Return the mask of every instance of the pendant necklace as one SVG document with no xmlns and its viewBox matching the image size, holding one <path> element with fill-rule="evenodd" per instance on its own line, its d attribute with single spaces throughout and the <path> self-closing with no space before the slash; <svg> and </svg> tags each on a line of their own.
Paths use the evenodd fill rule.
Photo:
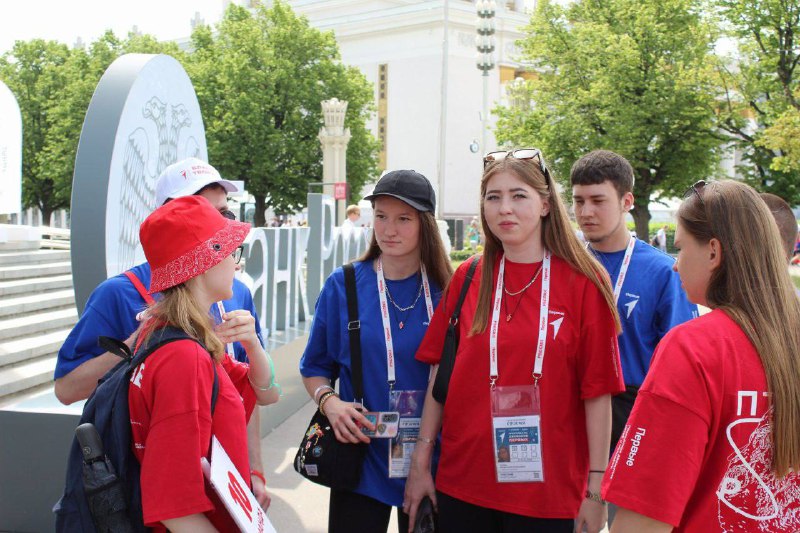
<svg viewBox="0 0 800 533">
<path fill-rule="evenodd" d="M 516 312 L 519 308 L 528 288 L 536 281 L 542 270 L 541 264 L 539 268 L 531 279 L 523 288 L 518 291 L 509 291 L 505 286 L 505 281 L 503 289 L 507 297 L 521 295 L 513 311 L 508 313 L 507 302 L 508 298 L 504 298 L 503 301 L 504 310 L 506 313 L 506 322 L 510 322 Z"/>
<path fill-rule="evenodd" d="M 386 286 L 386 293 L 390 302 L 395 308 L 397 312 L 398 320 L 398 326 L 401 330 L 404 328 L 405 318 L 407 315 L 407 312 L 413 309 L 416 305 L 420 298 L 422 294 L 423 285 L 420 278 L 420 280 L 416 297 L 413 302 L 410 306 L 402 307 L 397 304 L 393 298 L 389 290 L 388 283 Z M 402 315 L 399 313 L 406 313 L 406 314 Z"/>
</svg>

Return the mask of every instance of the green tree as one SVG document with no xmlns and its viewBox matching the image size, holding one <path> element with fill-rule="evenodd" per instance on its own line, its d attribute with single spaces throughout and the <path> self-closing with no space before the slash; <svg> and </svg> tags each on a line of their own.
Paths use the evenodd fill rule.
<svg viewBox="0 0 800 533">
<path fill-rule="evenodd" d="M 762 190 L 774 193 L 794 204 L 800 203 L 800 147 L 797 142 L 800 131 L 800 84 L 796 75 L 800 52 L 797 40 L 800 35 L 800 2 L 793 0 L 716 0 L 716 4 L 738 46 L 735 55 L 719 62 L 720 85 L 723 97 L 718 113 L 720 128 L 731 134 L 735 144 L 742 148 L 746 159 L 750 164 L 742 168 L 751 184 Z"/>
<path fill-rule="evenodd" d="M 641 2 L 637 0 L 582 0 L 566 5 L 550 0 L 543 0 L 539 4 L 522 42 L 522 53 L 537 76 L 520 89 L 514 101 L 530 99 L 530 105 L 495 109 L 499 119 L 496 134 L 498 141 L 510 146 L 536 146 L 542 148 L 551 165 L 566 182 L 572 162 L 591 150 L 601 148 L 613 150 L 628 158 L 636 173 L 634 218 L 638 235 L 647 240 L 649 215 L 648 203 L 654 194 L 671 197 L 682 194 L 687 185 L 714 172 L 718 161 L 719 134 L 714 131 L 711 58 L 712 28 L 700 15 L 699 0 L 666 0 L 659 2 Z"/>
<path fill-rule="evenodd" d="M 345 123 L 352 135 L 348 150 L 348 181 L 354 194 L 377 173 L 377 143 L 365 126 L 373 110 L 373 90 L 358 69 L 342 65 L 333 34 L 320 32 L 310 27 L 306 19 L 298 16 L 283 2 L 277 1 L 271 7 L 257 6 L 254 11 L 232 4 L 227 9 L 215 35 L 209 27 L 197 27 L 192 36 L 193 52 L 188 60 L 187 69 L 196 89 L 205 120 L 210 160 L 226 177 L 245 181 L 247 189 L 256 199 L 256 225 L 264 226 L 264 210 L 269 206 L 279 212 L 293 211 L 305 204 L 309 183 L 322 181 L 321 150 L 317 137 L 322 123 L 321 101 L 335 97 L 349 102 Z"/>
<path fill-rule="evenodd" d="M 42 211 L 44 223 L 48 225 L 52 211 L 69 205 L 71 176 L 54 173 L 48 166 L 48 153 L 54 150 L 52 137 L 47 137 L 55 122 L 55 118 L 51 112 L 61 95 L 66 82 L 66 71 L 64 67 L 70 56 L 70 50 L 64 45 L 56 42 L 37 39 L 28 42 L 17 41 L 11 51 L 0 57 L 0 76 L 17 98 L 22 117 L 23 133 L 22 178 L 22 199 L 24 207 L 37 207 Z"/>
<path fill-rule="evenodd" d="M 167 53 L 181 59 L 183 54 L 175 43 L 160 43 L 151 36 L 131 34 L 122 42 L 110 30 L 86 48 L 70 49 L 64 45 L 52 41 L 34 40 L 26 42 L 18 41 L 12 50 L 0 58 L 0 76 L 17 96 L 23 120 L 23 204 L 27 207 L 37 207 L 41 210 L 44 223 L 48 225 L 52 211 L 70 206 L 75 156 L 85 114 L 99 80 L 113 61 L 123 53 Z"/>
</svg>

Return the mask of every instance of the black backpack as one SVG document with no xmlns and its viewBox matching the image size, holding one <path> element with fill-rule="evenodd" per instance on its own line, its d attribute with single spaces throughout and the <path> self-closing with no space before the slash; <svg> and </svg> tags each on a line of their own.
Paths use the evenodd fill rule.
<svg viewBox="0 0 800 533">
<path fill-rule="evenodd" d="M 102 491 L 115 492 L 122 491 L 122 497 L 106 511 L 126 516 L 129 523 L 123 530 L 128 531 L 148 531 L 143 522 L 140 479 L 140 465 L 133 453 L 128 398 L 128 392 L 132 372 L 154 351 L 171 342 L 187 339 L 200 343 L 178 328 L 166 327 L 153 333 L 145 344 L 140 347 L 134 355 L 124 343 L 107 337 L 97 339 L 103 348 L 121 357 L 121 361 L 100 380 L 97 387 L 85 404 L 80 423 L 90 423 L 94 425 L 101 439 L 107 462 L 111 464 L 116 474 L 116 480 L 108 486 L 100 487 Z M 81 447 L 76 437 L 73 442 L 68 458 L 64 495 L 52 509 L 56 516 L 56 532 L 97 532 L 84 487 L 84 459 Z M 219 388 L 216 366 L 212 365 L 214 372 L 211 402 L 211 412 L 213 416 Z"/>
</svg>

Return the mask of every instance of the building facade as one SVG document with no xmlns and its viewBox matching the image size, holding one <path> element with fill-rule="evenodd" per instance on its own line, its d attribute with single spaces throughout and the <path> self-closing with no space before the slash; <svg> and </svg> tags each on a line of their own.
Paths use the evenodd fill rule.
<svg viewBox="0 0 800 533">
<path fill-rule="evenodd" d="M 307 17 L 311 25 L 322 31 L 333 31 L 339 45 L 343 62 L 358 67 L 375 87 L 376 114 L 369 127 L 381 142 L 380 167 L 385 170 L 412 168 L 426 175 L 433 183 L 439 197 L 438 214 L 440 218 L 465 217 L 478 213 L 479 182 L 482 171 L 482 153 L 496 149 L 493 135 L 494 117 L 490 114 L 486 123 L 488 130 L 486 146 L 481 146 L 483 93 L 482 73 L 476 68 L 476 3 L 472 0 L 370 0 L 292 0 L 288 2 L 297 13 Z M 523 37 L 522 30 L 529 21 L 534 1 L 497 1 L 495 59 L 497 67 L 489 72 L 487 96 L 490 110 L 505 99 L 504 85 L 523 73 L 517 57 L 516 41 Z"/>
</svg>

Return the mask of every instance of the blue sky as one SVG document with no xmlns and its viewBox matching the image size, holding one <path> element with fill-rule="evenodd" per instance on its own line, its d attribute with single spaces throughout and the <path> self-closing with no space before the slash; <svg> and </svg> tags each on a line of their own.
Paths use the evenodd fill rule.
<svg viewBox="0 0 800 533">
<path fill-rule="evenodd" d="M 150 33 L 162 40 L 186 37 L 191 33 L 190 21 L 198 11 L 207 23 L 215 23 L 220 17 L 225 5 L 224 0 L 144 0 L 129 1 L 109 0 L 77 0 L 73 1 L 57 0 L 0 0 L 0 54 L 9 50 L 15 41 L 42 38 L 59 41 L 72 46 L 79 36 L 86 43 L 93 41 L 107 29 L 111 29 L 119 36 L 125 36 L 135 24 L 142 33 Z"/>
</svg>

